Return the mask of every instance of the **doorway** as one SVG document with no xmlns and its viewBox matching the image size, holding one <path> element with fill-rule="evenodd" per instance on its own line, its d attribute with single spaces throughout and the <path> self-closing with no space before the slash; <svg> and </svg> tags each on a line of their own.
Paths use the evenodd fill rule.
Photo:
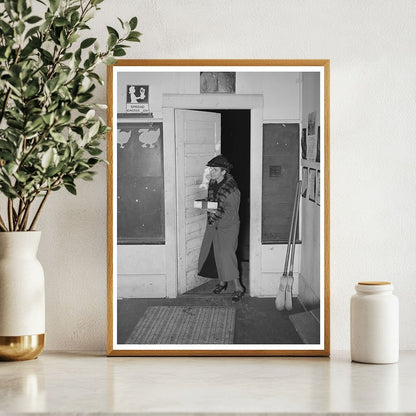
<svg viewBox="0 0 416 416">
<path fill-rule="evenodd" d="M 236 179 L 243 194 L 240 212 L 242 223 L 238 256 L 249 264 L 250 284 L 248 292 L 251 296 L 257 296 L 261 291 L 261 193 L 262 147 L 263 97 L 259 95 L 230 95 L 226 94 L 188 95 L 177 95 L 165 94 L 163 105 L 164 133 L 167 145 L 175 149 L 175 177 L 167 177 L 166 200 L 167 224 L 167 244 L 169 248 L 166 259 L 168 264 L 177 264 L 175 279 L 167 279 L 167 289 L 168 297 L 175 297 L 187 291 L 186 256 L 189 248 L 186 244 L 186 217 L 194 190 L 185 187 L 185 183 L 193 183 L 193 177 L 185 177 L 191 173 L 185 171 L 188 167 L 197 163 L 199 171 L 198 175 L 200 179 L 206 162 L 216 154 L 224 153 L 235 167 L 232 172 Z M 195 150 L 194 143 L 177 139 L 178 120 L 176 116 L 184 110 L 195 113 L 207 113 L 224 118 L 224 122 L 219 122 L 224 130 L 222 135 L 224 143 L 216 146 L 200 158 L 199 152 Z M 201 238 L 205 230 L 206 214 L 203 214 L 203 229 L 198 227 L 198 218 L 192 226 L 195 233 L 201 232 Z M 172 161 L 165 159 L 165 166 L 172 172 Z M 196 153 L 185 158 L 185 148 Z M 205 149 L 212 147 L 212 142 L 203 144 Z M 176 215 L 175 228 L 169 219 L 173 220 L 173 215 Z M 244 137 L 237 127 L 241 127 L 245 132 Z M 189 126 L 196 131 L 193 122 Z M 197 283 L 194 287 L 198 286 L 205 281 Z M 174 269 L 170 269 L 172 278 Z M 204 191 L 202 197 L 207 197 Z"/>
<path fill-rule="evenodd" d="M 203 111 L 213 112 L 221 115 L 221 146 L 220 153 L 227 157 L 227 158 L 233 166 L 231 173 L 238 185 L 241 195 L 239 212 L 240 220 L 240 228 L 238 242 L 237 253 L 240 275 L 247 290 L 249 285 L 249 268 L 250 246 L 250 140 L 250 110 L 244 109 L 228 109 L 214 110 L 206 109 Z"/>
<path fill-rule="evenodd" d="M 175 116 L 177 181 L 178 198 L 185 199 L 185 213 L 184 218 L 180 218 L 178 244 L 182 249 L 183 255 L 178 266 L 178 274 L 184 276 L 179 287 L 178 294 L 205 294 L 211 292 L 216 281 L 198 276 L 198 259 L 206 225 L 206 211 L 192 206 L 196 199 L 205 199 L 207 195 L 207 190 L 202 183 L 202 175 L 209 160 L 220 153 L 227 157 L 233 166 L 231 174 L 237 182 L 241 194 L 239 211 L 240 225 L 237 255 L 239 274 L 242 283 L 247 291 L 249 287 L 249 265 L 250 193 L 250 110 L 244 110 L 224 109 L 220 110 L 204 109 L 199 110 L 187 109 L 176 109 Z"/>
</svg>

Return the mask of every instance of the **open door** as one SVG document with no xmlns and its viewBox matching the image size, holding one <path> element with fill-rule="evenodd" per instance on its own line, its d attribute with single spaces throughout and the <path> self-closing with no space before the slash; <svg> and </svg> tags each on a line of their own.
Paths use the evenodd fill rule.
<svg viewBox="0 0 416 416">
<path fill-rule="evenodd" d="M 206 163 L 212 158 L 220 153 L 221 147 L 221 115 L 216 113 L 186 110 L 175 110 L 176 161 L 177 182 L 178 228 L 178 294 L 182 294 L 208 281 L 208 279 L 198 276 L 197 271 L 199 253 L 206 225 L 206 211 L 194 208 L 193 201 L 197 199 L 207 198 L 207 190 L 200 187 Z"/>
</svg>

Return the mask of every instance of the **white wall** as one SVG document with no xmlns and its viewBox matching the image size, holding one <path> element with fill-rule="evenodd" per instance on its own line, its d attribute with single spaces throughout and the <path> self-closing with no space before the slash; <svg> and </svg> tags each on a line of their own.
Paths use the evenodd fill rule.
<svg viewBox="0 0 416 416">
<path fill-rule="evenodd" d="M 323 204 L 319 206 L 314 202 L 310 200 L 308 193 L 305 198 L 301 197 L 301 215 L 302 219 L 301 238 L 302 242 L 301 273 L 299 285 L 299 294 L 305 306 L 309 308 L 319 305 L 320 299 L 320 238 L 320 215 Z M 308 117 L 309 113 L 316 112 L 316 135 L 320 121 L 320 101 L 319 97 L 320 87 L 320 73 L 304 73 L 302 83 L 302 128 L 306 128 L 308 133 Z M 321 168 L 320 163 L 312 161 L 301 159 L 301 170 L 304 167 L 315 169 L 317 173 Z"/>
<path fill-rule="evenodd" d="M 300 104 L 300 74 L 295 72 L 277 73 L 237 72 L 236 77 L 236 94 L 262 94 L 264 99 L 263 117 L 265 121 L 280 119 L 281 120 L 299 120 L 301 111 Z M 199 72 L 180 73 L 168 72 L 155 73 L 143 72 L 138 73 L 126 72 L 119 72 L 118 77 L 118 113 L 124 113 L 126 108 L 127 85 L 133 84 L 140 85 L 149 85 L 150 90 L 149 97 L 149 108 L 155 118 L 162 118 L 162 94 L 200 94 L 200 83 Z M 319 100 L 319 91 L 317 91 L 318 96 Z"/>
<path fill-rule="evenodd" d="M 416 287 L 416 170 L 415 166 L 416 142 L 415 138 L 416 124 L 416 55 L 414 51 L 416 7 L 414 0 L 289 0 L 239 0 L 198 2 L 189 0 L 171 2 L 160 0 L 125 1 L 105 0 L 98 20 L 90 22 L 94 33 L 104 44 L 107 25 L 116 25 L 116 15 L 126 19 L 136 14 L 139 19 L 139 29 L 143 34 L 142 42 L 129 49 L 127 58 L 178 58 L 255 58 L 259 59 L 306 58 L 331 58 L 331 348 L 336 349 L 349 349 L 349 299 L 356 281 L 364 279 L 392 280 L 401 304 L 400 344 L 403 349 L 416 349 L 416 316 L 415 311 Z M 94 183 L 80 183 L 77 198 L 61 192 L 52 196 L 40 222 L 43 235 L 39 256 L 45 268 L 47 305 L 47 349 L 81 349 L 104 350 L 106 334 L 106 185 L 105 170 L 103 166 Z M 106 92 L 103 87 L 96 92 L 97 101 L 105 102 Z"/>
</svg>

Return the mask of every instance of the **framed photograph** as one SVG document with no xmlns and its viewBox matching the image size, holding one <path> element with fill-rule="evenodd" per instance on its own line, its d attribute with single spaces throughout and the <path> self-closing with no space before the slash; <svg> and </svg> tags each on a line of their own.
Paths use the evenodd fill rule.
<svg viewBox="0 0 416 416">
<path fill-rule="evenodd" d="M 320 205 L 320 172 L 318 169 L 316 176 L 316 201 L 317 205 Z"/>
<path fill-rule="evenodd" d="M 309 169 L 308 186 L 309 201 L 315 202 L 316 196 L 316 169 Z"/>
<path fill-rule="evenodd" d="M 329 356 L 329 261 L 329 60 L 121 60 L 107 72 L 108 102 L 107 123 L 110 127 L 107 152 L 108 165 L 108 319 L 107 356 Z M 298 196 L 298 184 L 304 174 L 304 167 L 322 171 L 316 192 L 322 200 L 322 207 Z M 320 132 L 322 156 L 320 162 L 303 160 L 306 129 Z"/>
<path fill-rule="evenodd" d="M 308 167 L 302 167 L 302 190 L 301 194 L 303 198 L 306 198 L 308 186 Z"/>
</svg>

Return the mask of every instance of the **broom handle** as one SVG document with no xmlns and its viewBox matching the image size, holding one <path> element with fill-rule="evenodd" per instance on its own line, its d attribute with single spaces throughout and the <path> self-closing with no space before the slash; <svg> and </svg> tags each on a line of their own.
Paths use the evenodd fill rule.
<svg viewBox="0 0 416 416">
<path fill-rule="evenodd" d="M 286 276 L 287 274 L 288 265 L 291 246 L 293 230 L 293 228 L 295 220 L 295 215 L 297 200 L 297 196 L 300 182 L 298 182 L 297 185 L 295 195 L 294 203 L 292 213 L 291 223 L 289 236 L 287 248 L 283 275 Z"/>
<path fill-rule="evenodd" d="M 295 251 L 296 243 L 296 232 L 298 224 L 298 218 L 300 194 L 299 190 L 301 182 L 302 181 L 299 181 L 296 195 L 295 208 L 295 218 L 294 229 L 293 231 L 291 245 L 292 243 L 291 256 L 289 268 L 289 276 L 293 276 L 293 267 Z"/>
</svg>

